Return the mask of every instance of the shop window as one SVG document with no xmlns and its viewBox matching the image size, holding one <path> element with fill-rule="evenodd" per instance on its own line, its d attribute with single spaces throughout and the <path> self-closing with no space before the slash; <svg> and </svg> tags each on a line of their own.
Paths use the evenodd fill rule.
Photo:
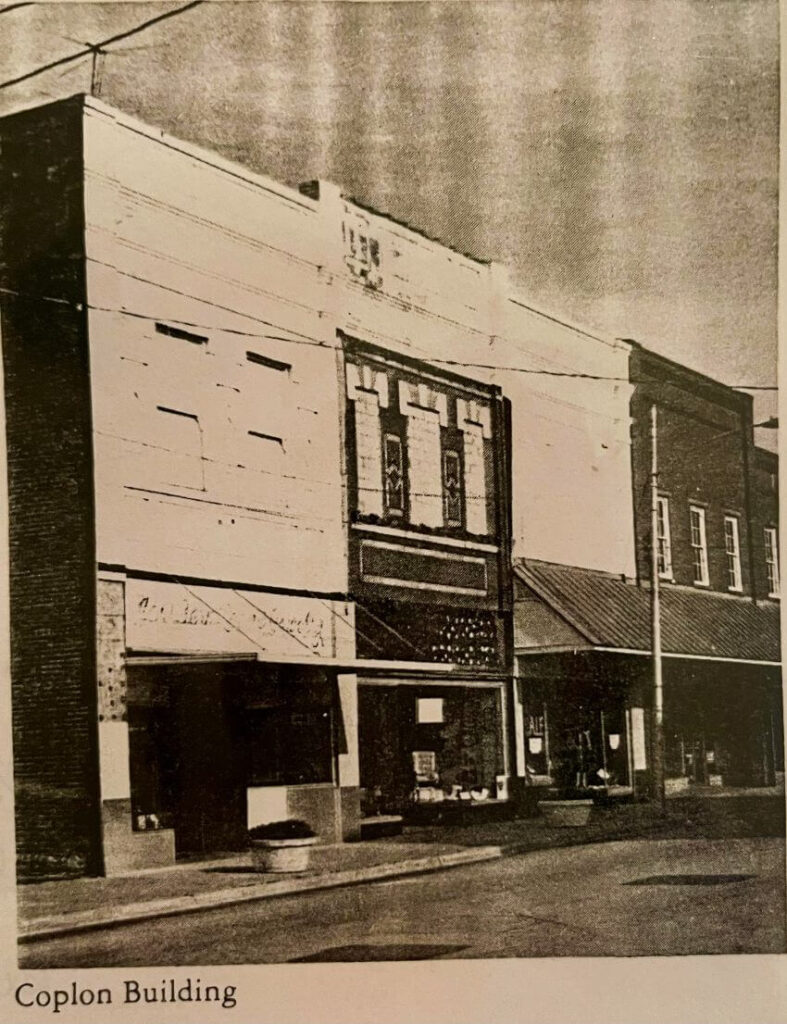
<svg viewBox="0 0 787 1024">
<path fill-rule="evenodd" d="M 132 815 L 132 826 L 135 831 L 145 831 L 171 827 L 173 806 L 171 768 L 167 761 L 171 748 L 168 711 L 163 708 L 130 706 L 128 710 L 129 744 L 129 762 Z"/>
<path fill-rule="evenodd" d="M 410 755 L 415 785 L 413 796 L 416 801 L 467 799 L 482 800 L 495 798 L 497 791 L 497 778 L 503 770 L 500 706 L 500 694 L 495 690 L 456 688 L 439 696 L 417 697 L 416 712 L 417 716 Z M 420 717 L 424 710 L 430 716 L 427 720 Z M 435 717 L 440 701 L 440 718 Z"/>
<path fill-rule="evenodd" d="M 692 554 L 693 582 L 698 585 L 708 585 L 709 581 L 708 570 L 705 510 L 697 506 L 690 506 L 690 539 Z"/>
<path fill-rule="evenodd" d="M 738 517 L 724 516 L 724 525 L 725 547 L 727 565 L 728 589 L 732 591 L 741 591 L 742 587 L 739 532 Z"/>
<path fill-rule="evenodd" d="M 780 580 L 778 550 L 778 536 L 776 527 L 766 527 L 764 532 L 766 567 L 769 597 L 776 597 L 780 596 Z"/>
<path fill-rule="evenodd" d="M 459 451 L 448 449 L 443 452 L 443 489 L 444 517 L 445 525 L 460 527 L 462 523 L 462 484 L 461 461 Z"/>
<path fill-rule="evenodd" d="M 657 497 L 657 534 L 658 556 L 658 574 L 660 578 L 672 580 L 671 539 L 669 512 L 669 500 L 665 497 Z"/>
<path fill-rule="evenodd" d="M 385 508 L 386 514 L 397 517 L 404 516 L 404 480 L 403 457 L 403 445 L 400 437 L 393 434 L 386 434 L 383 441 L 384 449 L 384 486 Z"/>
<path fill-rule="evenodd" d="M 295 707 L 249 708 L 248 717 L 249 785 L 290 785 L 333 782 L 333 729 L 331 708 L 323 706 Z"/>
</svg>

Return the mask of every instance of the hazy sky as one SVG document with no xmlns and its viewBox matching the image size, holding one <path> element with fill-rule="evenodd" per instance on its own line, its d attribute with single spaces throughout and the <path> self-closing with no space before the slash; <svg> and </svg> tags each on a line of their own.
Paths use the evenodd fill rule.
<svg viewBox="0 0 787 1024">
<path fill-rule="evenodd" d="M 630 337 L 731 384 L 773 384 L 776 379 L 776 266 L 778 141 L 778 0 L 536 0 L 417 3 L 275 3 L 250 1 L 206 4 L 123 43 L 105 59 L 100 98 L 167 130 L 292 185 L 316 177 L 332 179 L 349 194 L 472 254 L 506 262 L 534 305 L 619 337 Z M 73 40 L 94 42 L 178 4 L 77 4 L 61 3 L 21 7 L 0 16 L 0 82 L 78 48 Z M 0 112 L 90 89 L 90 61 L 0 91 Z M 759 419 L 776 411 L 775 395 L 755 401 Z"/>
</svg>

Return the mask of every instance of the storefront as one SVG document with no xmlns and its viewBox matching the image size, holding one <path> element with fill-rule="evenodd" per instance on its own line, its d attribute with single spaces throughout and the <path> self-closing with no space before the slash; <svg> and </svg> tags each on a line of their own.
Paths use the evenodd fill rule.
<svg viewBox="0 0 787 1024">
<path fill-rule="evenodd" d="M 530 561 L 517 565 L 515 608 L 517 772 L 529 786 L 562 784 L 595 787 L 617 794 L 651 792 L 653 679 L 653 659 L 650 650 L 650 594 L 648 589 L 606 573 Z M 783 775 L 784 754 L 778 605 L 676 588 L 664 588 L 661 605 L 665 775 L 668 794 L 699 786 L 770 787 Z"/>
<path fill-rule="evenodd" d="M 567 786 L 594 787 L 618 796 L 632 792 L 638 775 L 646 766 L 646 699 L 637 678 L 637 666 L 624 657 L 580 651 L 538 655 L 519 654 L 517 682 L 520 756 L 527 786 L 547 786 L 559 782 Z"/>
<path fill-rule="evenodd" d="M 172 864 L 175 858 L 244 849 L 249 826 L 285 818 L 304 818 L 327 843 L 357 836 L 360 811 L 358 780 L 353 608 L 344 602 L 223 588 L 197 587 L 169 580 L 100 579 L 100 718 L 99 722 L 105 868 L 108 874 L 132 867 Z"/>
</svg>

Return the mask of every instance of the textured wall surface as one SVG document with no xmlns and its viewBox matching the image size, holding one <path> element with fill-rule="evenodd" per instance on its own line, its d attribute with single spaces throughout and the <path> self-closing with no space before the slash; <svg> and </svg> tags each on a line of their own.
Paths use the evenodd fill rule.
<svg viewBox="0 0 787 1024">
<path fill-rule="evenodd" d="M 96 868 L 98 832 L 95 671 L 95 584 L 93 496 L 87 340 L 84 313 L 84 265 L 82 261 L 81 111 L 74 102 L 56 112 L 33 112 L 7 121 L 1 126 L 0 235 L 1 286 L 23 294 L 3 294 L 0 306 L 6 393 L 10 538 L 11 657 L 16 798 L 16 830 L 20 873 L 43 874 Z"/>
</svg>

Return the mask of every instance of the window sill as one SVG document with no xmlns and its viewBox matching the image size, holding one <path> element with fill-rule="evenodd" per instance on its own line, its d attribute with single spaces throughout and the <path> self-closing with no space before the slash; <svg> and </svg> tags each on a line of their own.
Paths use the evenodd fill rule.
<svg viewBox="0 0 787 1024">
<path fill-rule="evenodd" d="M 710 585 L 709 581 L 692 581 L 692 585 L 699 588 L 705 589 L 709 589 Z"/>
</svg>

